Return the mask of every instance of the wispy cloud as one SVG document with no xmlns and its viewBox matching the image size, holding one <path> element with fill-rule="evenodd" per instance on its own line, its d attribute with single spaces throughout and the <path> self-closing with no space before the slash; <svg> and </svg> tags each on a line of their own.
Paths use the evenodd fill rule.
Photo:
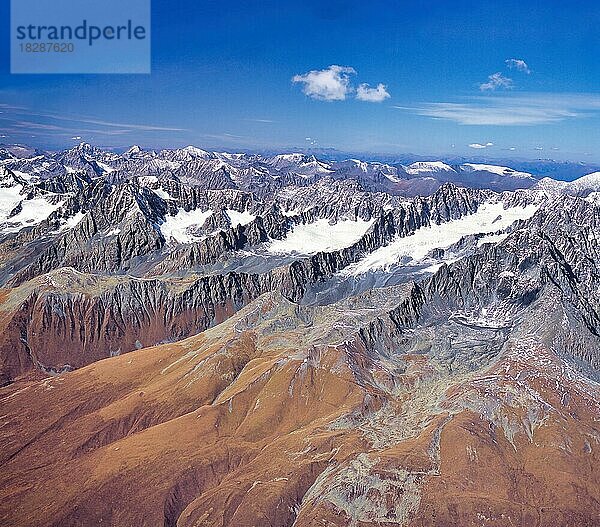
<svg viewBox="0 0 600 527">
<path fill-rule="evenodd" d="M 264 123 L 269 124 L 277 122 L 275 121 L 270 119 L 254 118 L 246 118 L 248 119 L 243 119 L 246 121 L 260 123 Z"/>
<path fill-rule="evenodd" d="M 118 128 L 121 135 L 126 130 L 129 132 L 138 131 L 157 132 L 183 132 L 188 130 L 182 128 L 142 123 L 124 123 L 105 120 L 87 116 L 82 116 L 63 114 L 33 110 L 28 108 L 0 103 L 0 107 L 5 111 L 6 118 L 12 121 L 12 125 L 20 128 L 24 128 L 28 126 L 33 129 L 40 129 L 60 131 L 68 131 L 77 132 L 82 131 L 82 125 L 93 125 L 102 127 L 94 132 L 113 136 L 114 132 L 110 129 Z"/>
<path fill-rule="evenodd" d="M 228 142 L 242 139 L 246 139 L 242 136 L 241 136 L 225 132 L 218 134 L 199 134 L 199 137 L 216 140 L 224 141 Z"/>
<path fill-rule="evenodd" d="M 0 103 L 0 108 L 3 110 L 27 110 L 27 108 L 20 106 L 13 105 L 4 103 Z"/>
<path fill-rule="evenodd" d="M 292 77 L 292 83 L 303 83 L 303 92 L 308 96 L 315 99 L 325 101 L 340 101 L 345 100 L 348 94 L 352 92 L 352 88 L 350 82 L 350 76 L 356 73 L 353 67 L 332 65 L 327 68 L 322 70 L 313 70 L 303 74 L 296 75 Z"/>
<path fill-rule="evenodd" d="M 356 95 L 356 99 L 368 102 L 381 102 L 386 99 L 390 98 L 390 94 L 388 93 L 387 88 L 383 83 L 379 83 L 376 88 L 372 88 L 367 84 L 363 83 L 358 86 Z"/>
<path fill-rule="evenodd" d="M 394 106 L 396 108 L 431 118 L 450 121 L 463 125 L 527 126 L 554 123 L 568 119 L 592 117 L 600 114 L 600 95 L 592 94 L 532 94 L 515 96 L 473 97 L 464 102 L 433 102 L 412 106 Z"/>
<path fill-rule="evenodd" d="M 14 129 L 19 129 L 45 131 L 63 131 L 64 129 L 63 127 L 51 124 L 45 123 L 41 123 L 30 121 L 24 121 L 23 120 L 19 121 L 13 122 L 11 127 Z"/>
<path fill-rule="evenodd" d="M 497 72 L 488 76 L 487 82 L 479 84 L 479 89 L 482 91 L 493 91 L 499 88 L 511 89 L 515 86 L 511 78 L 506 77 L 499 72 Z"/>
<path fill-rule="evenodd" d="M 490 142 L 486 142 L 488 143 L 472 143 L 468 145 L 469 148 L 476 149 L 483 149 L 488 148 L 494 146 L 494 143 Z"/>
<path fill-rule="evenodd" d="M 510 59 L 506 59 L 505 62 L 506 66 L 510 69 L 515 69 L 524 73 L 528 74 L 532 73 L 527 63 L 522 59 L 518 59 L 512 58 Z"/>
<path fill-rule="evenodd" d="M 149 131 L 186 131 L 186 129 L 174 127 L 160 126 L 149 124 L 125 123 L 115 122 L 82 117 L 72 117 L 53 114 L 39 114 L 40 116 L 68 122 L 90 124 L 100 126 L 120 128 L 125 128 L 134 130 Z"/>
<path fill-rule="evenodd" d="M 514 83 L 512 79 L 504 75 L 499 71 L 488 76 L 487 81 L 479 84 L 479 89 L 482 91 L 494 91 L 498 89 L 510 89 L 514 88 Z M 504 61 L 507 68 L 512 69 L 529 74 L 532 72 L 526 62 L 522 59 L 511 58 Z"/>
</svg>

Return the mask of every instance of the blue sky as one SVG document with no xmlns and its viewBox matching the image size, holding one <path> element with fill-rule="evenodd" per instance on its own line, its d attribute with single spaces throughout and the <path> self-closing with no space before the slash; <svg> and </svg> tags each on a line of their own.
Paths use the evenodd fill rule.
<svg viewBox="0 0 600 527">
<path fill-rule="evenodd" d="M 10 75 L 8 38 L 0 42 L 0 135 L 3 142 L 23 142 L 50 148 L 64 147 L 81 139 L 101 146 L 120 147 L 135 143 L 150 147 L 194 145 L 229 150 L 260 149 L 285 150 L 312 146 L 358 152 L 409 153 L 432 155 L 484 155 L 489 157 L 542 158 L 600 161 L 600 7 L 596 1 L 357 1 L 234 1 L 153 0 L 152 5 L 152 73 L 148 75 Z M 8 31 L 8 7 L 4 1 L 0 13 Z"/>
</svg>

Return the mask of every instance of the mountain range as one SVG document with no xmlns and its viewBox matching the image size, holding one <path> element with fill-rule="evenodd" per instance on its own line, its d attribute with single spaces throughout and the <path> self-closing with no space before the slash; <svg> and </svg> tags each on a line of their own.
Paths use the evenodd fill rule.
<svg viewBox="0 0 600 527">
<path fill-rule="evenodd" d="M 257 154 L 212 152 L 193 147 L 149 152 L 135 145 L 120 154 L 84 144 L 59 152 L 44 152 L 22 146 L 0 148 L 0 487 L 0 523 L 13 526 L 294 526 L 596 526 L 600 518 L 600 388 L 600 171 L 562 182 L 539 173 L 471 160 L 391 162 L 350 159 L 327 160 L 310 153 Z"/>
</svg>

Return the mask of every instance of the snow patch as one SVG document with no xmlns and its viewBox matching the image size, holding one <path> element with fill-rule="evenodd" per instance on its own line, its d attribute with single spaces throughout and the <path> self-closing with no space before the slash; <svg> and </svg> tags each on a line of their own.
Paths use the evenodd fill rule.
<svg viewBox="0 0 600 527">
<path fill-rule="evenodd" d="M 156 176 L 140 176 L 138 179 L 139 184 L 143 186 L 147 186 L 149 185 L 158 183 L 158 177 Z"/>
<path fill-rule="evenodd" d="M 522 220 L 530 218 L 537 211 L 538 205 L 529 205 L 525 207 L 513 207 L 505 209 L 502 202 L 488 203 L 484 204 L 473 214 L 465 216 L 459 219 L 437 225 L 435 224 L 419 229 L 409 236 L 397 238 L 391 243 L 374 251 L 361 260 L 341 272 L 345 275 L 360 275 L 378 269 L 388 270 L 394 265 L 411 262 L 422 261 L 431 250 L 439 248 L 446 248 L 458 242 L 463 236 L 479 234 L 486 234 L 506 229 L 516 220 Z"/>
<path fill-rule="evenodd" d="M 461 164 L 461 168 L 468 170 L 477 171 L 483 171 L 507 177 L 522 178 L 522 179 L 534 177 L 530 173 L 520 172 L 508 167 L 483 164 L 479 164 L 467 163 L 462 165 Z"/>
<path fill-rule="evenodd" d="M 32 225 L 36 225 L 45 219 L 63 204 L 63 201 L 54 204 L 41 197 L 28 200 L 24 199 L 20 193 L 23 188 L 21 184 L 16 184 L 9 187 L 0 187 L 0 231 L 4 233 L 18 232 L 21 228 Z M 8 217 L 18 204 L 21 203 L 21 209 L 17 214 L 12 217 Z"/>
<path fill-rule="evenodd" d="M 232 227 L 235 227 L 239 225 L 246 225 L 254 220 L 256 216 L 247 211 L 241 212 L 232 209 L 228 209 L 224 212 L 226 212 L 229 218 Z"/>
<path fill-rule="evenodd" d="M 181 208 L 175 216 L 167 216 L 164 221 L 160 226 L 161 232 L 167 241 L 173 239 L 180 243 L 192 243 L 204 238 L 194 233 L 194 230 L 202 227 L 207 219 L 213 214 L 212 210 L 203 211 L 199 209 L 187 211 Z"/>
<path fill-rule="evenodd" d="M 44 220 L 53 212 L 62 206 L 63 202 L 53 204 L 43 198 L 36 198 L 29 200 L 24 200 L 22 203 L 22 208 L 20 212 L 6 221 L 10 226 L 3 229 L 4 232 L 18 232 L 21 228 L 38 224 Z"/>
<path fill-rule="evenodd" d="M 283 216 L 290 217 L 301 215 L 303 211 L 299 210 L 293 210 L 295 209 L 289 210 L 285 210 L 281 209 L 281 212 Z"/>
<path fill-rule="evenodd" d="M 97 165 L 103 170 L 104 174 L 109 174 L 115 171 L 116 169 L 113 168 L 106 164 L 99 161 L 96 161 Z"/>
<path fill-rule="evenodd" d="M 13 173 L 18 177 L 26 181 L 29 181 L 36 177 L 37 180 L 37 176 L 33 176 L 28 173 L 16 170 L 12 170 Z"/>
<path fill-rule="evenodd" d="M 440 161 L 436 161 L 432 162 L 417 162 L 413 163 L 405 168 L 405 172 L 411 175 L 419 175 L 423 173 L 455 172 L 455 170 L 450 166 Z"/>
<path fill-rule="evenodd" d="M 65 222 L 61 226 L 57 232 L 62 232 L 70 229 L 74 227 L 82 220 L 85 215 L 83 212 L 78 212 L 71 217 L 65 220 Z"/>
<path fill-rule="evenodd" d="M 587 202 L 600 205 L 600 192 L 596 191 L 595 191 L 591 193 L 585 198 L 584 198 Z"/>
<path fill-rule="evenodd" d="M 160 187 L 159 189 L 153 189 L 153 192 L 157 195 L 164 200 L 172 201 L 175 200 L 170 194 Z"/>
<path fill-rule="evenodd" d="M 15 208 L 22 199 L 20 192 L 23 188 L 21 184 L 16 184 L 10 187 L 0 188 L 0 221 L 4 222 L 13 209 Z"/>
<path fill-rule="evenodd" d="M 290 254 L 309 255 L 321 252 L 329 252 L 339 250 L 350 246 L 357 242 L 367 231 L 375 220 L 366 221 L 361 219 L 355 220 L 344 220 L 331 225 L 327 219 L 319 219 L 312 223 L 296 225 L 284 239 L 272 241 L 267 249 L 270 254 Z"/>
</svg>

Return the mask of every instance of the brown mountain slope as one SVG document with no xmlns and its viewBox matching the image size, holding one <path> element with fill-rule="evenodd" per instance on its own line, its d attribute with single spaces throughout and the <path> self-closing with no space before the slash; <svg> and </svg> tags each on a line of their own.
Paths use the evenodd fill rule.
<svg viewBox="0 0 600 527">
<path fill-rule="evenodd" d="M 551 350 L 533 339 L 509 337 L 495 358 L 475 369 L 444 369 L 430 354 L 407 348 L 389 356 L 366 349 L 349 314 L 338 307 L 304 309 L 275 294 L 264 295 L 219 326 L 185 340 L 107 359 L 70 373 L 29 384 L 17 384 L 1 389 L 0 524 L 15 526 L 279 526 L 561 526 L 598 526 L 600 506 L 598 386 L 577 374 Z M 379 309 L 364 309 L 360 315 L 363 323 L 373 320 L 387 308 L 383 303 Z"/>
<path fill-rule="evenodd" d="M 13 289 L 0 289 L 0 385 L 7 384 L 17 379 L 40 377 L 39 372 L 54 373 L 75 369 L 110 356 L 123 354 L 136 349 L 187 337 L 220 322 L 261 293 L 260 289 L 249 279 L 250 285 L 242 284 L 242 277 L 233 274 L 215 278 L 200 278 L 192 276 L 179 279 L 141 279 L 128 276 L 103 276 L 83 273 L 71 268 L 63 268 L 35 278 Z"/>
</svg>

